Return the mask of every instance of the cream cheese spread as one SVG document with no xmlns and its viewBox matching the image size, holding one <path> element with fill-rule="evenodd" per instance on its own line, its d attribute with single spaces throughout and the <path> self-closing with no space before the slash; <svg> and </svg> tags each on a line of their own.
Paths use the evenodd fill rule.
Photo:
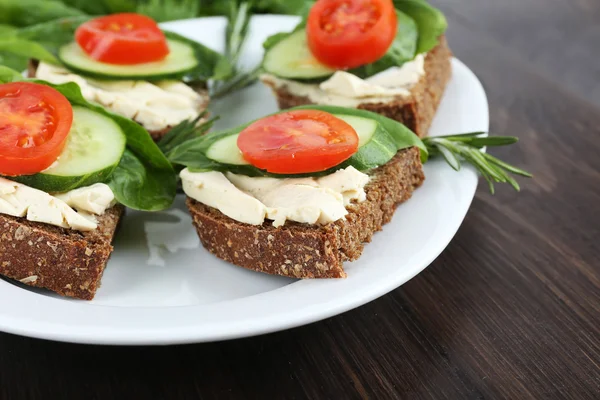
<svg viewBox="0 0 600 400">
<path fill-rule="evenodd" d="M 41 62 L 36 70 L 36 78 L 56 84 L 74 82 L 81 88 L 82 94 L 86 100 L 97 103 L 115 113 L 136 121 L 150 131 L 157 131 L 176 125 L 185 120 L 196 118 L 206 103 L 206 99 L 188 86 L 179 81 L 163 81 L 151 83 L 146 81 L 136 80 L 108 81 L 85 78 L 69 71 L 61 67 Z"/>
<path fill-rule="evenodd" d="M 346 209 L 353 201 L 361 202 L 366 200 L 365 187 L 369 180 L 367 175 L 351 166 L 320 178 L 288 178 L 254 177 L 213 171 L 207 172 L 194 172 L 184 169 L 181 174 L 184 192 L 190 197 L 204 204 L 217 209 L 234 220 L 253 225 L 261 225 L 265 219 L 272 220 L 275 227 L 284 225 L 286 221 L 292 221 L 310 224 L 326 224 L 344 218 L 348 213 Z"/>
<path fill-rule="evenodd" d="M 94 215 L 102 215 L 106 210 L 114 205 L 114 196 L 110 188 L 104 184 L 97 184 L 54 196 L 47 193 L 0 177 L 0 213 L 17 217 L 25 217 L 29 220 L 81 231 L 89 231 L 97 228 L 97 222 Z"/>
</svg>

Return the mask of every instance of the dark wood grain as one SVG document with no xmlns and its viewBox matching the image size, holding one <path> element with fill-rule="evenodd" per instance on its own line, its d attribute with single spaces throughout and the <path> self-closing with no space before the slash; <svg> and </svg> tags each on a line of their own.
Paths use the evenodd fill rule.
<svg viewBox="0 0 600 400">
<path fill-rule="evenodd" d="M 437 0 L 449 19 L 448 37 L 454 52 L 478 74 L 489 96 L 492 132 L 521 136 L 520 144 L 494 153 L 535 173 L 534 181 L 521 180 L 523 191 L 518 194 L 505 187 L 492 197 L 482 183 L 465 222 L 449 246 L 429 268 L 402 287 L 367 305 L 329 320 L 280 333 L 223 343 L 155 348 L 112 348 L 63 344 L 0 334 L 0 399 L 75 398 L 98 399 L 126 398 L 277 399 L 429 398 L 450 399 L 506 398 L 515 399 L 600 399 L 600 149 L 600 123 L 598 38 L 600 2 L 593 0 L 505 0 L 501 2 L 466 0 Z"/>
</svg>

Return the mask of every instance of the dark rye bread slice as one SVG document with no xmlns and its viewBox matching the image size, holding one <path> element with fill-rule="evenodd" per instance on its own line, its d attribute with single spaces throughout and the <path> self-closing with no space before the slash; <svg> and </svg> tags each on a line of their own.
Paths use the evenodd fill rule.
<svg viewBox="0 0 600 400">
<path fill-rule="evenodd" d="M 437 47 L 427 53 L 425 60 L 425 74 L 420 80 L 410 91 L 411 97 L 398 97 L 393 101 L 385 103 L 361 103 L 358 108 L 378 113 L 387 117 L 403 123 L 420 137 L 426 136 L 432 121 L 434 117 L 451 74 L 451 60 L 452 54 L 448 46 L 446 38 L 442 36 Z M 272 87 L 280 108 L 285 109 L 301 105 L 312 104 L 308 97 L 294 95 L 283 85 L 280 89 Z"/>
<path fill-rule="evenodd" d="M 235 221 L 215 209 L 188 198 L 187 204 L 200 239 L 205 248 L 218 257 L 233 264 L 252 270 L 296 278 L 342 278 L 346 276 L 342 266 L 343 262 L 358 259 L 362 253 L 364 244 L 370 242 L 374 233 L 382 229 L 383 225 L 390 222 L 397 206 L 410 198 L 414 190 L 424 182 L 424 176 L 418 148 L 410 148 L 399 152 L 392 160 L 372 173 L 370 181 L 366 187 L 367 200 L 361 203 L 355 203 L 348 207 L 348 214 L 345 219 L 321 226 L 287 222 L 284 226 L 276 228 L 272 226 L 272 221 L 267 221 L 261 226 L 250 225 Z"/>
<path fill-rule="evenodd" d="M 202 97 L 202 101 L 199 107 L 199 112 L 206 109 L 208 107 L 210 100 L 209 94 L 207 88 L 204 86 L 196 86 L 192 88 Z M 168 126 L 160 130 L 148 131 L 152 139 L 156 142 L 160 141 L 174 126 Z M 30 59 L 28 64 L 27 73 L 28 77 L 35 78 L 38 65 L 39 65 L 39 61 L 37 60 Z"/>
<path fill-rule="evenodd" d="M 0 274 L 31 286 L 46 288 L 61 295 L 90 301 L 98 289 L 103 272 L 113 249 L 111 243 L 125 209 L 119 204 L 106 211 L 104 215 L 98 217 L 98 227 L 95 231 L 83 232 L 66 229 L 11 216 L 0 214 Z"/>
</svg>

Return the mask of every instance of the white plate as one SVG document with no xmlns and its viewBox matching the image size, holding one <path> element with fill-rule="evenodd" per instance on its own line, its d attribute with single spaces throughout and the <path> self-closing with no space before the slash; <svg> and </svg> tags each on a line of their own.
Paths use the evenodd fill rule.
<svg viewBox="0 0 600 400">
<path fill-rule="evenodd" d="M 468 167 L 456 173 L 442 161 L 432 161 L 425 165 L 426 181 L 410 200 L 399 207 L 392 222 L 367 246 L 360 260 L 344 265 L 349 278 L 338 280 L 309 280 L 301 281 L 251 272 L 216 259 L 201 247 L 180 197 L 172 210 L 155 214 L 129 211 L 115 240 L 115 249 L 95 299 L 90 302 L 68 300 L 41 290 L 33 290 L 0 279 L 0 330 L 17 334 L 61 341 L 102 344 L 166 344 L 213 341 L 255 335 L 294 327 L 330 317 L 366 303 L 398 287 L 419 273 L 434 260 L 447 245 L 458 229 L 472 201 L 477 183 L 476 173 Z M 453 60 L 453 75 L 431 130 L 435 135 L 488 129 L 488 106 L 483 88 L 473 73 L 458 60 Z M 213 106 L 211 111 L 222 116 L 219 127 L 231 127 L 276 111 L 276 103 L 267 89 L 258 84 Z M 250 68 L 262 58 L 262 42 L 270 34 L 291 29 L 298 20 L 292 16 L 259 16 L 252 19 L 251 34 L 243 60 Z M 206 18 L 169 23 L 164 26 L 220 51 L 223 47 L 222 39 L 225 22 L 222 18 Z"/>
</svg>

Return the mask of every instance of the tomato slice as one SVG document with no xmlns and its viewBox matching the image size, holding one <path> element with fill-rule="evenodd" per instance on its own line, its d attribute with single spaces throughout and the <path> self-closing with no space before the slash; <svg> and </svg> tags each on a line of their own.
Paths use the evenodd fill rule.
<svg viewBox="0 0 600 400">
<path fill-rule="evenodd" d="M 79 26 L 75 33 L 75 39 L 84 52 L 97 61 L 113 64 L 124 65 L 138 64 L 162 60 L 168 55 L 169 50 L 165 36 L 155 21 L 148 17 L 133 13 L 121 13 L 93 19 Z"/>
<path fill-rule="evenodd" d="M 278 114 L 264 118 L 253 123 L 242 131 L 238 138 L 237 144 L 245 159 L 253 165 L 272 173 L 285 174 L 298 174 L 324 171 L 341 163 L 350 157 L 357 151 L 359 139 L 355 129 L 344 121 L 326 112 L 314 110 L 296 110 Z"/>
<path fill-rule="evenodd" d="M 314 56 L 322 63 L 331 67 L 341 69 L 352 68 L 375 62 L 385 54 L 394 40 L 397 30 L 397 17 L 392 0 L 318 0 L 310 11 L 307 23 L 307 39 L 309 47 Z"/>
<path fill-rule="evenodd" d="M 71 104 L 60 92 L 48 86 L 26 82 L 16 82 L 0 85 L 0 175 L 10 176 L 35 174 L 44 170 L 56 161 L 63 149 L 73 121 L 73 113 Z"/>
</svg>

